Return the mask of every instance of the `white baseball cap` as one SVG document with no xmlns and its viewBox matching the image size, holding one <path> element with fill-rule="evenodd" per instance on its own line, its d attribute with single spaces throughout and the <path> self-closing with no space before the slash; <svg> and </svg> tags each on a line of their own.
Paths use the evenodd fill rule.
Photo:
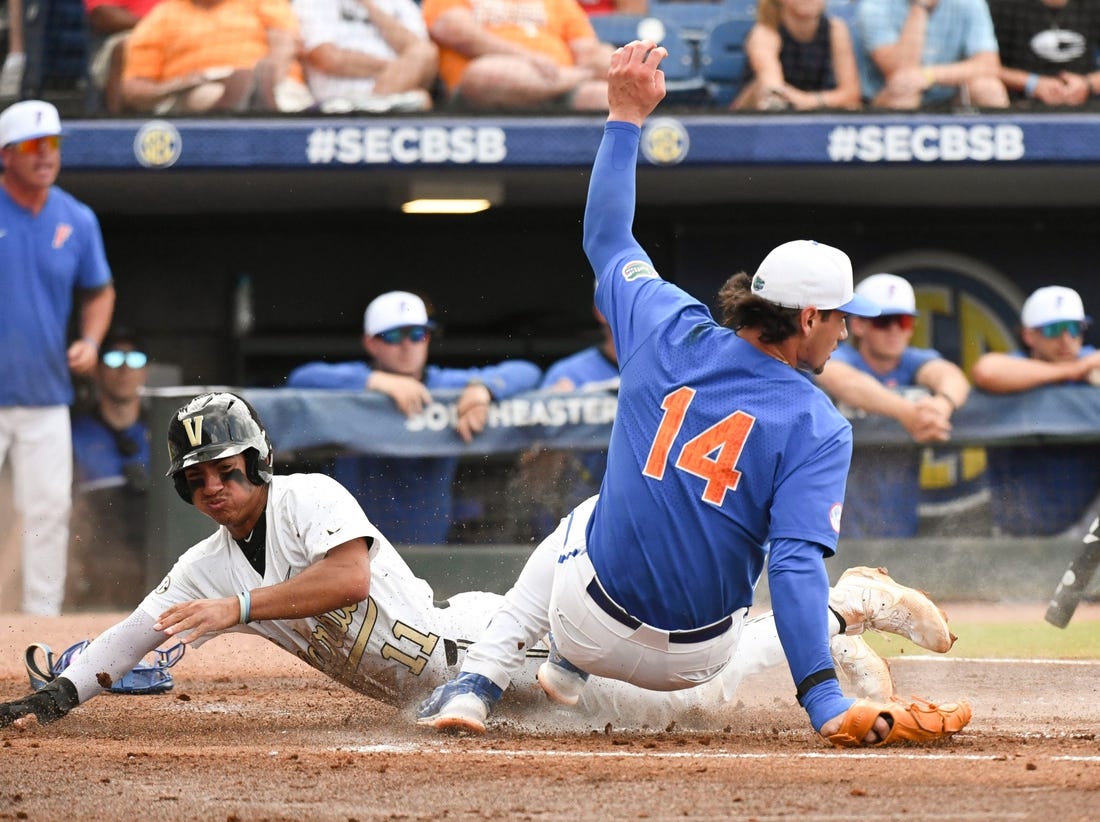
<svg viewBox="0 0 1100 822">
<path fill-rule="evenodd" d="M 918 317 L 914 290 L 909 282 L 900 276 L 888 273 L 878 273 L 865 278 L 856 286 L 855 293 L 864 297 L 879 306 L 882 315 L 895 315 L 904 314 Z"/>
<path fill-rule="evenodd" d="M 367 335 L 374 336 L 390 329 L 414 326 L 434 327 L 434 323 L 429 321 L 425 304 L 419 296 L 405 291 L 392 291 L 378 296 L 367 307 L 364 317 L 364 330 Z"/>
<path fill-rule="evenodd" d="M 881 314 L 880 309 L 872 302 L 854 293 L 852 267 L 849 257 L 838 249 L 811 240 L 797 240 L 782 244 L 771 251 L 760 264 L 752 281 L 751 289 L 754 294 L 768 301 L 787 308 L 799 308 L 814 307 L 820 310 L 840 310 L 858 316 L 872 317 Z"/>
<path fill-rule="evenodd" d="M 1077 291 L 1067 287 L 1057 286 L 1046 286 L 1038 289 L 1031 294 L 1024 303 L 1021 314 L 1022 326 L 1029 328 L 1036 328 L 1055 322 L 1071 320 L 1091 323 L 1092 319 L 1085 314 L 1082 301 Z"/>
<path fill-rule="evenodd" d="M 8 146 L 22 141 L 46 136 L 63 134 L 57 108 L 50 103 L 38 100 L 27 100 L 12 104 L 0 114 L 0 146 Z"/>
</svg>

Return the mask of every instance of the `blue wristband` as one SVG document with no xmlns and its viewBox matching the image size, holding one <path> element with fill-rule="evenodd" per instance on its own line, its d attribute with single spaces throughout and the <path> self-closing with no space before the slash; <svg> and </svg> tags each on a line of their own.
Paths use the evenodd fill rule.
<svg viewBox="0 0 1100 822">
<path fill-rule="evenodd" d="M 251 594 L 246 590 L 237 595 L 240 608 L 240 613 L 239 624 L 247 624 L 250 620 Z"/>
<path fill-rule="evenodd" d="M 1024 93 L 1026 97 L 1031 98 L 1033 97 L 1040 79 L 1039 75 L 1033 73 L 1029 74 L 1024 87 Z"/>
</svg>

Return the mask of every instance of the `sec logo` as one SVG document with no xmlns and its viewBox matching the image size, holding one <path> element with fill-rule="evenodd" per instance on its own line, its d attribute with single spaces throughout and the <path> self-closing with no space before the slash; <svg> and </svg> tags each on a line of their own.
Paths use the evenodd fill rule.
<svg viewBox="0 0 1100 822">
<path fill-rule="evenodd" d="M 641 133 L 641 150 L 643 155 L 649 162 L 659 165 L 674 165 L 680 163 L 687 155 L 691 143 L 686 129 L 679 121 L 672 118 L 656 118 L 647 124 Z"/>
<path fill-rule="evenodd" d="M 142 126 L 135 137 L 133 146 L 136 159 L 142 165 L 148 168 L 167 168 L 174 164 L 182 153 L 182 138 L 175 126 L 165 121 L 150 121 Z"/>
</svg>

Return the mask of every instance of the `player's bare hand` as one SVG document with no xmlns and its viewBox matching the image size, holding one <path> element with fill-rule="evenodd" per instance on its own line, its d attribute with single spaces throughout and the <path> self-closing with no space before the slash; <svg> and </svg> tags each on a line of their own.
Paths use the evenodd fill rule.
<svg viewBox="0 0 1100 822">
<path fill-rule="evenodd" d="M 864 745 L 873 745 L 884 740 L 890 730 L 890 724 L 880 715 L 862 740 Z M 819 731 L 820 735 L 826 739 L 840 730 L 845 714 L 842 714 L 826 722 Z"/>
<path fill-rule="evenodd" d="M 372 371 L 366 386 L 369 390 L 375 390 L 385 394 L 390 397 L 400 412 L 406 416 L 410 416 L 422 412 L 427 404 L 431 402 L 431 395 L 428 389 L 420 380 L 409 376 L 378 371 Z"/>
<path fill-rule="evenodd" d="M 659 69 L 660 62 L 668 55 L 667 50 L 648 40 L 632 41 L 612 54 L 608 82 L 609 120 L 628 122 L 640 127 L 644 121 L 666 94 L 664 72 Z"/>
<path fill-rule="evenodd" d="M 480 383 L 473 383 L 466 387 L 459 399 L 456 408 L 457 420 L 456 429 L 460 437 L 466 442 L 471 442 L 474 436 L 484 430 L 488 420 L 488 414 L 492 396 L 487 387 Z"/>
<path fill-rule="evenodd" d="M 945 411 L 945 404 L 934 397 L 928 396 L 913 402 L 911 411 L 900 420 L 914 441 L 920 443 L 948 441 L 952 427 L 948 415 Z"/>
<path fill-rule="evenodd" d="M 185 643 L 189 643 L 208 633 L 227 629 L 240 623 L 240 601 L 235 596 L 225 598 L 196 600 L 178 604 L 170 607 L 160 615 L 153 628 Z"/>
<path fill-rule="evenodd" d="M 93 372 L 98 358 L 98 349 L 91 343 L 82 339 L 72 342 L 67 351 L 68 366 L 71 372 L 77 375 L 88 375 Z"/>
</svg>

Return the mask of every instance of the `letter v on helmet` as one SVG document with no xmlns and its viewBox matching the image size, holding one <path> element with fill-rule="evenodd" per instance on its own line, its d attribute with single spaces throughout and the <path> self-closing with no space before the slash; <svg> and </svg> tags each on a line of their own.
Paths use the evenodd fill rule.
<svg viewBox="0 0 1100 822">
<path fill-rule="evenodd" d="M 203 415 L 199 415 L 182 420 L 185 429 L 190 443 L 193 447 L 199 446 L 202 441 L 202 427 Z"/>
</svg>

